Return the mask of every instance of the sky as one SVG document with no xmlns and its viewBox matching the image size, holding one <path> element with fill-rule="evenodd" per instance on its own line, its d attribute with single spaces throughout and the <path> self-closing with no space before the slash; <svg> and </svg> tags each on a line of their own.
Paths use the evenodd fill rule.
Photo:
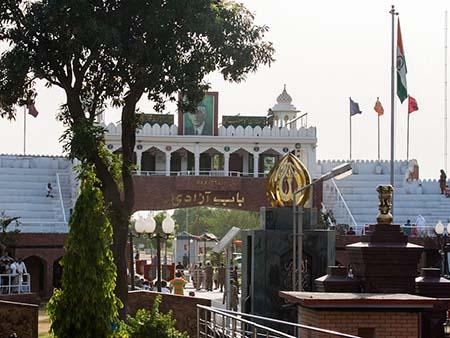
<svg viewBox="0 0 450 338">
<path fill-rule="evenodd" d="M 405 0 L 393 2 L 383 1 L 355 1 L 243 0 L 244 5 L 254 13 L 257 24 L 266 24 L 270 29 L 265 38 L 274 44 L 276 61 L 269 67 L 265 66 L 247 77 L 246 81 L 237 84 L 224 81 L 219 74 L 214 73 L 208 76 L 212 91 L 219 91 L 219 115 L 265 115 L 268 109 L 274 105 L 285 84 L 295 106 L 300 110 L 308 113 L 308 124 L 317 127 L 318 142 L 317 159 L 349 159 L 349 96 L 359 104 L 363 114 L 352 117 L 353 159 L 377 160 L 377 116 L 372 107 L 379 96 L 386 113 L 380 118 L 381 142 L 381 159 L 390 159 L 390 88 L 391 18 L 389 12 L 391 5 L 395 5 L 400 17 L 407 68 L 408 93 L 418 101 L 419 111 L 410 114 L 410 158 L 418 159 L 421 178 L 438 178 L 440 169 L 444 167 L 444 13 L 450 6 L 448 1 L 438 0 L 431 2 Z M 58 140 L 64 128 L 54 117 L 65 98 L 62 91 L 57 88 L 48 89 L 39 84 L 36 106 L 41 114 L 36 118 L 27 116 L 27 154 L 62 154 L 62 148 Z M 23 153 L 23 114 L 21 110 L 15 122 L 0 119 L 0 153 Z M 396 110 L 395 159 L 406 159 L 407 107 L 406 100 L 402 105 L 395 96 Z M 106 114 L 106 122 L 118 122 L 119 113 L 111 108 Z M 152 103 L 143 100 L 139 104 L 141 111 L 152 113 Z M 169 106 L 168 111 L 175 112 L 175 107 Z"/>
</svg>

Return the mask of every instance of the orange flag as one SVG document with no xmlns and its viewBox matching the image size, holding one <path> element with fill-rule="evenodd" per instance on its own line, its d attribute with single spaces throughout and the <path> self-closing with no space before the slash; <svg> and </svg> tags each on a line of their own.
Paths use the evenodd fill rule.
<svg viewBox="0 0 450 338">
<path fill-rule="evenodd" d="M 380 101 L 379 102 L 379 98 L 378 96 L 375 104 L 374 109 L 377 113 L 380 116 L 384 114 L 384 109 Z"/>
</svg>

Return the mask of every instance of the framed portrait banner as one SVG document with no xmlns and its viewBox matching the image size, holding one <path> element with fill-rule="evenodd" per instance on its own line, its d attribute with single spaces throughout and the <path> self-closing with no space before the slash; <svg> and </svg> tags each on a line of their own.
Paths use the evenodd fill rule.
<svg viewBox="0 0 450 338">
<path fill-rule="evenodd" d="M 198 104 L 195 112 L 179 112 L 179 116 L 178 120 L 179 124 L 179 134 L 186 135 L 196 135 L 200 136 L 217 135 L 218 115 L 218 92 L 207 92 L 201 102 Z"/>
</svg>

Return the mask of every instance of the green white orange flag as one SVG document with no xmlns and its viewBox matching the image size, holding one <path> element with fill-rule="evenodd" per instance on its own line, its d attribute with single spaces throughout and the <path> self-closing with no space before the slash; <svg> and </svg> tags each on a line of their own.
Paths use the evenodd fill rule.
<svg viewBox="0 0 450 338">
<path fill-rule="evenodd" d="M 400 26 L 400 22 L 398 19 L 397 38 L 397 95 L 402 103 L 408 97 L 407 90 L 407 86 L 406 77 L 407 69 L 405 59 L 405 55 L 403 45 L 401 31 Z"/>
</svg>

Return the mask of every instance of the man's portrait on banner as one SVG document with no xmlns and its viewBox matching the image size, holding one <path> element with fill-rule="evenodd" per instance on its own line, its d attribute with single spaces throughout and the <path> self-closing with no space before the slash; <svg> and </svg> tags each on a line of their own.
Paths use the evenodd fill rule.
<svg viewBox="0 0 450 338">
<path fill-rule="evenodd" d="M 199 104 L 197 107 L 195 112 L 189 112 L 184 114 L 184 135 L 213 135 L 214 117 L 214 96 L 207 94 Z"/>
</svg>

